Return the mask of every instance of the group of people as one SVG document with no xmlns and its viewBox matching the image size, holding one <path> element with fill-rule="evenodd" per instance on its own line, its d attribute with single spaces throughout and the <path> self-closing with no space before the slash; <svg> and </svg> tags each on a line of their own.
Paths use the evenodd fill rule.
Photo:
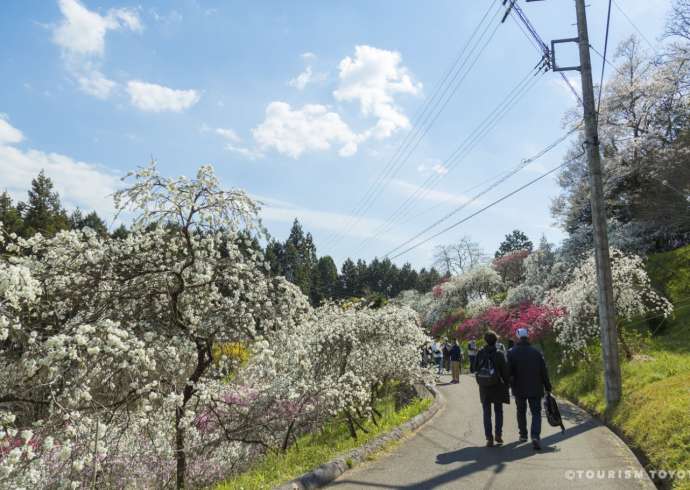
<svg viewBox="0 0 690 490">
<path fill-rule="evenodd" d="M 541 398 L 552 389 L 543 355 L 529 343 L 529 330 L 526 325 L 516 330 L 518 342 L 509 339 L 507 347 L 502 344 L 495 333 L 490 331 L 484 335 L 485 346 L 479 349 L 475 338 L 469 341 L 467 347 L 470 373 L 474 373 L 477 379 L 483 411 L 484 430 L 488 447 L 503 444 L 502 434 L 503 424 L 503 404 L 510 404 L 510 390 L 516 402 L 519 438 L 522 443 L 528 441 L 527 414 L 528 406 L 531 414 L 531 423 L 529 434 L 535 451 L 541 449 L 540 443 L 541 425 Z M 459 383 L 463 352 L 457 340 L 451 343 L 437 339 L 422 348 L 422 365 L 435 367 L 437 376 L 450 371 L 453 385 Z"/>
<path fill-rule="evenodd" d="M 510 404 L 510 389 L 515 399 L 517 411 L 517 418 L 520 442 L 526 442 L 528 438 L 527 419 L 526 413 L 528 405 L 531 413 L 531 424 L 529 435 L 535 450 L 541 449 L 540 441 L 541 427 L 541 401 L 545 393 L 550 393 L 552 388 L 543 354 L 529 343 L 529 332 L 526 326 L 517 329 L 518 342 L 506 349 L 500 350 L 497 335 L 490 331 L 484 335 L 485 345 L 477 354 L 474 364 L 474 368 L 479 386 L 480 398 L 483 408 L 483 419 L 487 447 L 502 444 L 503 412 L 503 404 Z M 492 408 L 494 417 L 494 424 L 492 424 Z"/>
<path fill-rule="evenodd" d="M 425 346 L 422 350 L 422 365 L 427 366 L 435 366 L 437 375 L 441 375 L 444 372 L 450 372 L 452 377 L 451 384 L 458 384 L 461 370 L 461 365 L 463 358 L 462 350 L 456 339 L 452 344 L 447 341 L 443 343 L 436 340 L 434 342 Z"/>
</svg>

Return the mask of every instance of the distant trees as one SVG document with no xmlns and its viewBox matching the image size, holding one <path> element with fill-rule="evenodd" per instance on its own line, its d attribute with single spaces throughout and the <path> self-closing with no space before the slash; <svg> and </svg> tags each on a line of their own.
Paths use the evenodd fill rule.
<svg viewBox="0 0 690 490">
<path fill-rule="evenodd" d="M 239 235 L 237 246 L 243 254 L 262 253 L 272 276 L 283 276 L 301 290 L 316 307 L 325 300 L 367 296 L 373 294 L 388 298 L 396 297 L 403 290 L 429 291 L 441 278 L 441 274 L 434 268 L 417 271 L 407 262 L 400 268 L 389 260 L 376 258 L 369 263 L 361 259 L 355 262 L 349 258 L 344 261 L 339 272 L 333 258 L 327 255 L 319 258 L 312 234 L 305 231 L 299 221 L 295 219 L 287 239 L 283 242 L 270 238 L 263 246 L 255 237 Z M 64 209 L 51 179 L 42 170 L 31 184 L 27 201 L 15 203 L 7 191 L 0 194 L 0 220 L 6 233 L 28 238 L 39 232 L 46 238 L 54 237 L 60 230 L 79 230 L 90 228 L 103 238 L 107 236 L 117 239 L 126 239 L 132 232 L 122 223 L 110 234 L 104 220 L 94 211 L 87 212 L 77 208 L 69 213 Z M 465 267 L 477 260 L 478 246 L 468 240 L 455 245 L 454 254 L 455 267 Z M 170 223 L 151 227 L 163 226 L 167 229 L 176 225 Z M 5 251 L 0 244 L 0 252 Z"/>
<path fill-rule="evenodd" d="M 93 229 L 98 235 L 103 236 L 108 234 L 107 225 L 94 210 L 84 216 L 81 210 L 77 209 L 70 214 L 63 208 L 59 194 L 53 190 L 55 185 L 42 169 L 38 176 L 32 180 L 27 201 L 14 204 L 12 198 L 6 190 L 0 196 L 0 219 L 7 233 L 14 233 L 18 236 L 29 237 L 37 233 L 47 237 L 52 237 L 61 230 L 80 230 L 86 227 Z"/>
<path fill-rule="evenodd" d="M 442 273 L 447 275 L 460 274 L 464 273 L 486 261 L 486 255 L 477 242 L 472 241 L 471 237 L 467 236 L 462 236 L 456 243 L 436 246 L 434 258 L 434 264 Z"/>
<path fill-rule="evenodd" d="M 495 253 L 495 258 L 499 258 L 514 252 L 527 251 L 528 253 L 532 251 L 533 245 L 525 233 L 517 229 L 506 235 L 504 241 L 500 244 L 498 249 Z"/>
<path fill-rule="evenodd" d="M 300 288 L 303 293 L 309 297 L 313 305 L 317 305 L 326 299 L 340 299 L 373 295 L 379 295 L 391 298 L 406 290 L 416 290 L 427 293 L 442 277 L 436 269 L 416 271 L 408 262 L 400 268 L 388 259 L 375 258 L 369 263 L 361 259 L 355 261 L 349 258 L 344 261 L 339 272 L 331 256 L 318 257 L 313 238 L 309 232 L 305 233 L 299 221 L 296 218 L 287 239 L 284 243 L 271 238 L 266 245 L 264 252 L 272 275 L 281 275 Z"/>
<path fill-rule="evenodd" d="M 690 15 L 690 1 L 676 0 L 667 27 L 667 35 L 673 37 L 673 43 L 666 46 L 660 54 L 649 55 L 637 37 L 631 37 L 620 44 L 614 59 L 616 67 L 603 89 L 599 119 L 600 146 L 604 164 L 604 194 L 608 216 L 610 241 L 612 246 L 629 253 L 644 254 L 672 249 L 690 241 L 690 71 L 690 44 L 687 37 Z M 552 203 L 552 213 L 569 236 L 563 244 L 568 257 L 584 257 L 592 247 L 592 234 L 588 179 L 581 148 L 584 136 L 580 136 L 566 157 L 566 164 L 558 179 L 562 192 Z"/>
</svg>

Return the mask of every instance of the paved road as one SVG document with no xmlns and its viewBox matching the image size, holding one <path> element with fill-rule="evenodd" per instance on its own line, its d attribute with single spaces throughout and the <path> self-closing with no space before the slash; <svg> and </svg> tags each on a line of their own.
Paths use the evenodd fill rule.
<svg viewBox="0 0 690 490">
<path fill-rule="evenodd" d="M 625 470 L 642 471 L 641 466 L 630 450 L 615 434 L 582 411 L 567 403 L 560 403 L 567 431 L 552 427 L 543 419 L 542 451 L 537 453 L 532 448 L 530 442 L 519 444 L 514 401 L 504 408 L 504 447 L 486 448 L 477 385 L 471 377 L 463 375 L 459 385 L 448 385 L 449 377 L 444 377 L 438 387 L 446 401 L 446 406 L 429 422 L 407 441 L 388 454 L 345 473 L 330 486 L 339 490 L 366 489 L 552 489 L 585 488 L 615 489 L 656 488 L 647 478 L 625 478 Z M 620 477 L 612 479 L 601 470 L 621 472 Z M 601 472 L 580 475 L 565 472 L 570 470 Z"/>
</svg>

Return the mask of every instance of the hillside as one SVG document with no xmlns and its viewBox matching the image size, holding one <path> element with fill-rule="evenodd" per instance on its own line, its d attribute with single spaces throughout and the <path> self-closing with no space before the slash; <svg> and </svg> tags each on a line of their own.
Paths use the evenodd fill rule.
<svg viewBox="0 0 690 490">
<path fill-rule="evenodd" d="M 671 471 L 690 469 L 690 245 L 679 249 L 650 257 L 647 263 L 648 271 L 655 287 L 674 303 L 675 310 L 673 318 L 662 321 L 656 318 L 638 320 L 632 324 L 637 335 L 637 349 L 632 359 L 623 362 L 622 367 L 624 398 L 620 405 L 610 413 L 604 414 L 605 405 L 602 368 L 598 351 L 593 356 L 597 361 L 592 364 L 583 363 L 576 369 L 556 375 L 556 389 L 558 393 L 601 415 L 625 437 L 633 448 L 643 453 L 651 469 Z M 690 479 L 675 480 L 673 488 L 690 489 Z"/>
</svg>

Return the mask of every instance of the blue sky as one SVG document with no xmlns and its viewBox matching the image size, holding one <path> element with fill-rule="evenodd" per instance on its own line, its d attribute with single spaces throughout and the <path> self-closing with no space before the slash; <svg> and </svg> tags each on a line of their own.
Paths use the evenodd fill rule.
<svg viewBox="0 0 690 490">
<path fill-rule="evenodd" d="M 165 175 L 192 175 L 200 164 L 212 163 L 225 186 L 243 188 L 264 202 L 263 218 L 272 235 L 284 239 L 295 216 L 314 235 L 319 254 L 331 254 L 338 263 L 347 256 L 369 259 L 386 253 L 464 202 L 457 220 L 560 163 L 568 144 L 563 144 L 476 201 L 467 203 L 480 183 L 511 168 L 563 135 L 562 116 L 576 101 L 558 75 L 550 72 L 534 80 L 535 84 L 455 166 L 446 159 L 540 59 L 512 18 L 500 26 L 474 65 L 399 171 L 389 178 L 361 218 L 353 212 L 409 134 L 424 127 L 413 116 L 431 101 L 435 88 L 486 11 L 492 29 L 498 22 L 498 11 L 489 0 L 301 2 L 252 2 L 197 0 L 145 1 L 5 0 L 0 21 L 0 187 L 23 199 L 32 177 L 44 167 L 68 208 L 96 209 L 105 217 L 113 216 L 109 194 L 120 185 L 119 176 L 154 157 Z M 492 252 L 505 234 L 517 227 L 536 240 L 543 234 L 556 243 L 563 238 L 549 216 L 549 202 L 559 191 L 551 176 L 444 235 L 395 260 L 420 267 L 431 265 L 434 246 L 468 234 Z M 612 11 L 610 54 L 621 40 L 636 32 L 623 10 L 652 46 L 658 46 L 669 4 L 667 0 L 617 0 Z M 520 4 L 546 42 L 575 35 L 574 4 L 561 0 Z M 589 0 L 590 42 L 602 51 L 607 1 Z M 384 226 L 393 212 L 430 179 L 437 185 L 424 192 L 394 226 Z M 571 64 L 576 51 L 563 48 L 561 64 Z M 596 80 L 599 76 L 601 59 L 593 53 Z M 579 87 L 577 72 L 567 72 L 572 84 Z"/>
</svg>

